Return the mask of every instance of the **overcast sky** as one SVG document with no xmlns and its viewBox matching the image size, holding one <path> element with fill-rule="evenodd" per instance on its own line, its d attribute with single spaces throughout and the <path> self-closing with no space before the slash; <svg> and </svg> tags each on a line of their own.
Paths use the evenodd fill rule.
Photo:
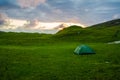
<svg viewBox="0 0 120 80">
<path fill-rule="evenodd" d="M 29 19 L 27 20 L 37 19 L 41 21 L 48 22 L 61 22 L 59 21 L 66 22 L 78 22 L 87 25 L 91 25 L 99 23 L 104 21 L 108 21 L 108 20 L 120 18 L 120 0 L 0 0 L 0 14 L 3 14 L 9 17 L 9 18 L 20 19 Z"/>
</svg>

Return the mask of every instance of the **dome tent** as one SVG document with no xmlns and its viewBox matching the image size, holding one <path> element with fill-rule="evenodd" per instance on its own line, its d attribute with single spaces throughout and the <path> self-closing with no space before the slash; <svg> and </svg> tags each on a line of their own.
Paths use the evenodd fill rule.
<svg viewBox="0 0 120 80">
<path fill-rule="evenodd" d="M 91 54 L 95 54 L 94 50 L 88 46 L 84 45 L 80 45 L 82 46 L 78 46 L 74 51 L 74 53 L 80 55 Z"/>
</svg>

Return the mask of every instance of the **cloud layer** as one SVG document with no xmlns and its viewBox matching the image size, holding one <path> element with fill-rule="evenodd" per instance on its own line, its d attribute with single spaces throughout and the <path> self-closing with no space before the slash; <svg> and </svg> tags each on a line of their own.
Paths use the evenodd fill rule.
<svg viewBox="0 0 120 80">
<path fill-rule="evenodd" d="M 0 25 L 4 25 L 7 21 L 5 20 L 8 18 L 6 14 L 2 13 L 0 13 Z"/>
<path fill-rule="evenodd" d="M 105 21 L 113 19 L 120 18 L 120 0 L 86 0 L 0 0 L 0 13 L 4 13 L 5 14 L 9 16 L 7 17 L 18 19 L 25 19 L 30 20 L 37 19 L 41 21 L 50 22 L 57 22 L 55 21 L 61 22 L 59 21 L 66 22 L 77 22 L 82 23 L 86 25 L 91 25 L 99 23 Z"/>
<path fill-rule="evenodd" d="M 24 8 L 35 7 L 46 2 L 46 0 L 18 0 L 18 2 L 20 6 L 20 7 Z"/>
</svg>

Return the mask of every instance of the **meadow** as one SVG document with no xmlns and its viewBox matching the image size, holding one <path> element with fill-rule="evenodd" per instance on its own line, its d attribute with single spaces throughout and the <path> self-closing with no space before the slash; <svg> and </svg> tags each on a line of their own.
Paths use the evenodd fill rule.
<svg viewBox="0 0 120 80">
<path fill-rule="evenodd" d="M 108 42 L 116 41 L 120 41 L 120 27 L 118 24 L 111 27 L 105 27 L 101 25 L 103 27 L 94 27 L 94 26 L 89 28 L 83 29 L 79 27 L 75 26 L 70 27 L 63 30 L 53 35 L 51 34 L 46 34 L 30 33 L 26 33 L 0 32 L 0 80 L 120 80 L 120 44 L 108 44 Z M 84 44 L 90 46 L 96 53 L 97 54 L 87 55 L 76 55 L 73 53 L 75 48 L 80 45 L 81 45 Z"/>
<path fill-rule="evenodd" d="M 120 45 L 118 44 L 108 44 L 103 42 L 101 43 L 95 43 L 89 42 L 91 43 L 84 42 L 86 43 L 80 42 L 59 40 L 55 40 L 47 38 L 45 38 L 51 35 L 43 35 L 36 34 L 35 33 L 33 38 L 33 34 L 23 33 L 4 33 L 2 34 L 0 49 L 0 80 L 120 80 L 119 73 L 120 75 L 120 49 Z M 91 47 L 95 50 L 96 54 L 90 55 L 75 55 L 73 52 L 76 47 L 81 44 L 85 44 L 90 46 Z M 10 36 L 10 35 L 14 35 L 14 36 Z"/>
</svg>

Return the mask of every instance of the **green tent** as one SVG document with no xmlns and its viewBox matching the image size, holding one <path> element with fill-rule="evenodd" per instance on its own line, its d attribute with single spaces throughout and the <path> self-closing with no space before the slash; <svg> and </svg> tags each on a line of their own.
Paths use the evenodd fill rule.
<svg viewBox="0 0 120 80">
<path fill-rule="evenodd" d="M 74 51 L 74 53 L 79 55 L 90 54 L 95 54 L 95 53 L 92 48 L 89 48 L 91 47 L 84 45 L 80 45 L 82 46 L 78 46 Z"/>
</svg>

